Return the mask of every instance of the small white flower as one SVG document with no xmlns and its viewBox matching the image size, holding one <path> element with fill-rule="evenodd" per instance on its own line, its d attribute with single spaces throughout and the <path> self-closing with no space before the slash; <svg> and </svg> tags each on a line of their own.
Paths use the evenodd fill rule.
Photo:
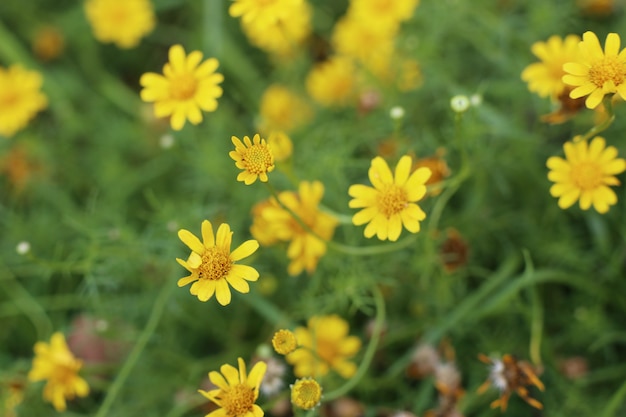
<svg viewBox="0 0 626 417">
<path fill-rule="evenodd" d="M 18 243 L 16 247 L 16 252 L 20 255 L 25 255 L 30 252 L 31 246 L 29 242 L 25 241 L 22 241 Z"/>
<path fill-rule="evenodd" d="M 452 97 L 450 101 L 451 109 L 457 113 L 462 113 L 466 111 L 469 107 L 470 105 L 470 101 L 467 96 L 463 95 L 457 95 L 453 97 Z"/>
<path fill-rule="evenodd" d="M 405 115 L 405 111 L 403 107 L 399 106 L 395 106 L 390 109 L 390 110 L 389 114 L 391 118 L 391 119 L 396 120 L 402 119 Z"/>
<path fill-rule="evenodd" d="M 490 370 L 490 374 L 489 378 L 491 379 L 493 386 L 497 388 L 501 392 L 505 391 L 508 387 L 508 383 L 506 378 L 504 374 L 505 368 L 504 363 L 500 360 L 494 359 Z"/>
<path fill-rule="evenodd" d="M 471 96 L 470 97 L 470 102 L 472 106 L 477 107 L 481 105 L 483 100 L 483 98 L 481 94 L 476 93 Z"/>
<path fill-rule="evenodd" d="M 160 147 L 163 149 L 168 149 L 172 148 L 175 143 L 175 139 L 173 135 L 168 133 L 161 136 L 159 140 Z"/>
</svg>

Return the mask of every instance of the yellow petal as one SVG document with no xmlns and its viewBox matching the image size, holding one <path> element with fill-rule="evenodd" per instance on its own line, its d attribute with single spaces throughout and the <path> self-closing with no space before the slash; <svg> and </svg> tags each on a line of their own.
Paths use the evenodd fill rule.
<svg viewBox="0 0 626 417">
<path fill-rule="evenodd" d="M 193 251 L 199 254 L 204 253 L 205 249 L 204 245 L 200 241 L 197 237 L 187 230 L 181 229 L 178 233 L 179 239 L 185 244 Z"/>
<path fill-rule="evenodd" d="M 227 281 L 222 279 L 216 281 L 216 297 L 219 303 L 223 306 L 228 305 L 231 300 L 231 293 Z"/>
<path fill-rule="evenodd" d="M 399 186 L 403 186 L 409 178 L 410 173 L 412 164 L 411 157 L 405 154 L 399 161 L 396 166 L 395 171 L 394 179 L 394 183 Z"/>
</svg>

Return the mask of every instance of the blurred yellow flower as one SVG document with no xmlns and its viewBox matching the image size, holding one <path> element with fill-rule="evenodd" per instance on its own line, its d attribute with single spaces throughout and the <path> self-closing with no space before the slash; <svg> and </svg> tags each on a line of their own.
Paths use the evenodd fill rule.
<svg viewBox="0 0 626 417">
<path fill-rule="evenodd" d="M 141 91 L 141 99 L 146 102 L 154 102 L 154 112 L 156 117 L 164 117 L 171 116 L 171 127 L 175 130 L 181 130 L 188 119 L 195 126 L 203 120 L 202 111 L 211 112 L 216 110 L 218 106 L 217 98 L 221 97 L 223 90 L 218 86 L 224 79 L 223 75 L 215 72 L 219 64 L 217 59 L 210 58 L 201 63 L 203 55 L 200 51 L 194 51 L 187 55 L 182 45 L 174 45 L 169 50 L 169 62 L 164 65 L 163 75 L 152 73 L 146 73 L 141 76 L 140 83 L 143 87 Z"/>
<path fill-rule="evenodd" d="M 2 388 L 0 391 L 0 411 L 3 417 L 17 417 L 17 407 L 23 402 L 25 387 L 25 383 L 20 380 L 14 380 L 0 386 Z"/>
<path fill-rule="evenodd" d="M 324 62 L 315 65 L 308 75 L 306 81 L 306 87 L 309 94 L 313 99 L 324 106 L 345 105 L 355 100 L 356 88 L 356 69 L 351 59 L 343 56 L 335 56 Z"/>
<path fill-rule="evenodd" d="M 272 345 L 274 349 L 277 353 L 281 355 L 285 355 L 290 353 L 294 351 L 297 347 L 297 341 L 296 337 L 292 331 L 284 329 L 279 329 L 274 335 L 272 339 Z"/>
<path fill-rule="evenodd" d="M 95 38 L 99 41 L 105 43 L 114 43 L 120 48 L 128 49 L 137 46 L 142 38 L 151 32 L 154 28 L 156 21 L 152 3 L 148 0 L 87 0 L 85 4 L 85 11 L 92 28 Z"/>
<path fill-rule="evenodd" d="M 277 84 L 272 84 L 266 89 L 261 98 L 260 107 L 260 112 L 261 120 L 259 129 L 264 133 L 276 130 L 290 132 L 308 122 L 312 115 L 311 108 L 303 98 L 284 86 Z"/>
<path fill-rule="evenodd" d="M 43 79 L 39 72 L 26 70 L 20 64 L 15 64 L 8 68 L 0 67 L 0 135 L 7 137 L 11 137 L 18 131 L 26 127 L 30 120 L 34 118 L 36 113 L 46 108 L 48 103 L 47 97 L 41 91 Z"/>
<path fill-rule="evenodd" d="M 291 261 L 288 267 L 288 272 L 291 276 L 300 274 L 304 269 L 309 273 L 313 273 L 320 259 L 326 252 L 326 241 L 331 239 L 338 221 L 334 217 L 319 210 L 318 206 L 323 196 L 324 190 L 323 184 L 318 181 L 310 182 L 302 181 L 299 186 L 298 193 L 287 191 L 281 192 L 278 197 L 281 202 L 298 216 L 304 223 L 308 229 L 303 228 L 298 221 L 273 198 L 266 202 L 259 203 L 253 211 L 254 218 L 251 232 L 254 237 L 269 244 L 275 243 L 279 241 L 288 242 L 287 255 Z M 309 228 L 314 234 L 310 233 Z"/>
<path fill-rule="evenodd" d="M 548 179 L 555 183 L 550 190 L 551 196 L 559 198 L 558 204 L 560 208 L 567 209 L 578 200 L 581 210 L 588 210 L 592 204 L 596 211 L 603 214 L 609 210 L 609 206 L 616 204 L 617 198 L 615 193 L 609 186 L 620 185 L 619 180 L 614 176 L 626 171 L 626 160 L 617 157 L 618 151 L 614 146 L 606 146 L 605 138 L 595 137 L 589 144 L 585 141 L 579 141 L 575 137 L 573 142 L 568 142 L 564 144 L 565 159 L 556 156 L 550 157 L 547 161 L 547 165 L 550 170 L 548 174 Z"/>
<path fill-rule="evenodd" d="M 291 140 L 287 134 L 281 131 L 272 131 L 269 135 L 267 141 L 276 162 L 282 162 L 290 158 L 292 154 L 293 150 L 293 144 Z"/>
<path fill-rule="evenodd" d="M 199 390 L 200 394 L 216 404 L 219 408 L 206 416 L 217 417 L 263 417 L 264 413 L 262 409 L 255 403 L 259 395 L 259 388 L 267 368 L 266 362 L 260 361 L 255 363 L 248 375 L 246 371 L 246 365 L 242 358 L 238 358 L 238 369 L 229 364 L 225 364 L 220 367 L 220 372 L 212 371 L 208 374 L 210 380 L 217 388 L 209 391 Z"/>
<path fill-rule="evenodd" d="M 59 28 L 52 26 L 43 26 L 38 29 L 35 34 L 32 43 L 32 48 L 35 55 L 42 61 L 49 61 L 58 57 L 63 51 L 65 45 L 65 41 L 62 33 Z"/>
<path fill-rule="evenodd" d="M 235 161 L 237 168 L 244 170 L 237 175 L 237 181 L 241 181 L 248 185 L 254 183 L 259 178 L 263 183 L 268 181 L 268 173 L 275 169 L 274 158 L 271 150 L 266 143 L 265 139 L 261 139 L 260 134 L 255 134 L 252 141 L 248 136 L 244 136 L 243 141 L 234 136 L 230 137 L 235 147 L 235 151 L 230 151 L 229 156 Z"/>
<path fill-rule="evenodd" d="M 33 382 L 47 380 L 43 393 L 43 398 L 51 403 L 57 411 L 66 411 L 66 399 L 72 400 L 75 396 L 82 397 L 88 396 L 89 387 L 86 381 L 77 374 L 82 366 L 82 361 L 76 359 L 68 347 L 62 333 L 57 332 L 52 335 L 49 344 L 44 342 L 37 342 L 34 347 L 35 356 L 33 360 L 32 367 L 28 375 L 28 379 Z"/>
<path fill-rule="evenodd" d="M 421 86 L 423 82 L 423 77 L 420 64 L 416 59 L 404 59 L 400 61 L 396 84 L 399 91 L 404 92 L 411 91 Z"/>
<path fill-rule="evenodd" d="M 425 219 L 426 215 L 416 203 L 423 198 L 426 193 L 426 183 L 431 175 L 431 170 L 426 167 L 420 167 L 411 174 L 411 156 L 404 155 L 399 161 L 393 174 L 383 158 L 377 157 L 372 160 L 368 175 L 373 187 L 357 184 L 349 187 L 349 195 L 354 198 L 349 202 L 349 207 L 362 209 L 354 215 L 352 220 L 354 225 L 359 226 L 369 222 L 364 231 L 365 237 L 370 238 L 377 234 L 378 239 L 396 241 L 400 236 L 403 225 L 410 233 L 417 233 L 420 229 L 420 221 Z"/>
<path fill-rule="evenodd" d="M 338 54 L 354 58 L 377 77 L 384 78 L 388 73 L 393 55 L 395 38 L 397 31 L 395 27 L 387 25 L 380 25 L 376 23 L 348 16 L 341 19 L 337 22 L 334 28 L 331 41 Z"/>
<path fill-rule="evenodd" d="M 301 49 L 301 45 L 307 38 L 311 32 L 311 8 L 306 2 L 302 1 L 291 5 L 285 5 L 280 17 L 265 25 L 260 25 L 254 20 L 242 20 L 242 26 L 243 30 L 251 44 L 269 53 L 282 57 L 288 57 Z"/>
<path fill-rule="evenodd" d="M 357 368 L 355 364 L 349 360 L 357 354 L 361 347 L 361 340 L 355 336 L 348 336 L 349 330 L 348 322 L 336 315 L 314 316 L 309 319 L 307 328 L 299 327 L 294 331 L 300 347 L 286 356 L 286 361 L 294 366 L 294 374 L 298 377 L 318 377 L 326 375 L 332 369 L 345 379 L 353 376 Z"/>
<path fill-rule="evenodd" d="M 445 149 L 439 148 L 435 155 L 418 159 L 414 162 L 413 169 L 415 170 L 424 167 L 430 169 L 431 175 L 425 183 L 426 186 L 432 186 L 438 184 L 450 175 L 450 170 L 444 158 L 445 153 Z M 431 195 L 437 195 L 441 193 L 441 188 L 435 187 L 428 193 Z"/>
<path fill-rule="evenodd" d="M 191 294 L 197 296 L 200 301 L 207 301 L 215 294 L 218 302 L 222 305 L 228 305 L 231 300 L 231 293 L 229 285 L 241 293 L 249 293 L 249 281 L 256 281 L 259 276 L 258 271 L 250 266 L 235 263 L 251 255 L 258 249 L 259 245 L 256 240 L 248 240 L 231 252 L 232 233 L 229 224 L 220 224 L 215 237 L 211 222 L 205 219 L 202 223 L 202 242 L 190 232 L 184 229 L 179 230 L 178 235 L 181 241 L 187 245 L 192 251 L 187 260 L 176 259 L 178 263 L 188 270 L 192 274 L 178 280 L 178 286 L 181 287 L 193 282 L 190 290 Z"/>
<path fill-rule="evenodd" d="M 620 51 L 620 36 L 615 33 L 609 33 L 606 39 L 605 46 L 603 50 L 595 33 L 588 31 L 583 34 L 583 40 L 579 43 L 580 53 L 579 59 L 565 64 L 563 68 L 567 74 L 563 76 L 563 83 L 576 87 L 570 93 L 570 98 L 577 98 L 587 96 L 585 103 L 588 108 L 592 109 L 598 106 L 606 94 L 618 93 L 622 99 L 626 99 L 626 54 L 624 50 Z"/>
<path fill-rule="evenodd" d="M 566 86 L 562 79 L 565 74 L 563 67 L 565 63 L 577 61 L 579 56 L 579 50 L 578 45 L 580 41 L 580 37 L 576 35 L 569 35 L 564 38 L 554 35 L 549 38 L 546 42 L 535 42 L 531 48 L 532 53 L 541 61 L 528 65 L 521 74 L 521 79 L 528 83 L 528 89 L 542 97 L 550 97 L 555 100 L 562 93 Z"/>
<path fill-rule="evenodd" d="M 351 0 L 348 14 L 364 21 L 368 21 L 373 24 L 386 24 L 396 26 L 412 17 L 416 8 L 419 4 L 419 0 Z"/>
<path fill-rule="evenodd" d="M 290 386 L 291 390 L 291 403 L 300 409 L 309 410 L 319 405 L 322 394 L 322 389 L 318 382 L 315 379 L 307 377 L 307 378 L 298 379 L 295 383 Z"/>
<path fill-rule="evenodd" d="M 229 9 L 229 13 L 231 17 L 241 17 L 243 23 L 249 25 L 255 25 L 261 29 L 280 21 L 284 22 L 290 18 L 294 7 L 298 7 L 305 0 L 234 0 Z"/>
</svg>

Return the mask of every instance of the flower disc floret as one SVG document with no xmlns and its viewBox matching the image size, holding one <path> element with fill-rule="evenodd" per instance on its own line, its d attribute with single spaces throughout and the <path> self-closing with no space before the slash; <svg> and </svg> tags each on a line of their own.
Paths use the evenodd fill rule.
<svg viewBox="0 0 626 417">
<path fill-rule="evenodd" d="M 295 383 L 290 386 L 291 390 L 291 402 L 297 407 L 305 410 L 309 410 L 319 405 L 322 395 L 322 388 L 318 382 L 314 379 L 307 377 L 308 378 L 298 379 Z"/>
<path fill-rule="evenodd" d="M 351 208 L 362 208 L 352 217 L 353 224 L 357 226 L 368 223 L 363 234 L 369 239 L 375 235 L 381 240 L 388 240 L 395 241 L 399 238 L 403 226 L 412 233 L 417 233 L 420 229 L 419 222 L 425 219 L 426 215 L 416 203 L 423 198 L 426 193 L 426 183 L 431 175 L 431 170 L 423 166 L 411 173 L 411 156 L 404 155 L 399 161 L 393 174 L 383 158 L 377 157 L 372 160 L 369 172 L 369 178 L 373 187 L 362 185 L 352 185 L 349 189 L 349 195 L 354 198 L 348 203 Z"/>
<path fill-rule="evenodd" d="M 580 209 L 587 210 L 593 205 L 594 209 L 600 213 L 606 213 L 610 206 L 617 203 L 617 197 L 615 193 L 609 186 L 620 185 L 619 180 L 614 176 L 626 171 L 626 160 L 617 157 L 618 150 L 612 146 L 607 147 L 603 137 L 595 137 L 589 144 L 585 141 L 566 142 L 564 145 L 565 159 L 556 156 L 548 158 L 547 165 L 550 170 L 548 177 L 554 184 L 550 190 L 551 196 L 559 198 L 558 204 L 560 208 L 567 209 L 579 200 Z"/>
<path fill-rule="evenodd" d="M 189 231 L 182 229 L 177 233 L 179 237 L 192 251 L 187 261 L 177 258 L 178 263 L 187 269 L 192 274 L 179 280 L 177 286 L 181 287 L 191 283 L 190 293 L 197 296 L 200 301 L 207 301 L 215 294 L 218 302 L 222 305 L 228 305 L 232 299 L 229 285 L 241 293 L 249 293 L 249 281 L 256 281 L 260 275 L 257 270 L 249 266 L 236 263 L 238 261 L 251 255 L 258 249 L 259 245 L 256 240 L 248 240 L 231 252 L 230 248 L 232 237 L 232 233 L 228 224 L 221 224 L 217 231 L 217 236 L 214 236 L 212 223 L 205 219 L 202 224 L 202 242 Z"/>
<path fill-rule="evenodd" d="M 154 112 L 156 117 L 166 117 L 171 116 L 170 123 L 173 130 L 181 130 L 188 119 L 191 124 L 197 125 L 203 120 L 202 111 L 211 112 L 216 110 L 218 106 L 217 99 L 222 96 L 223 90 L 219 85 L 224 79 L 223 75 L 215 72 L 219 64 L 216 58 L 210 58 L 202 62 L 203 54 L 199 51 L 194 51 L 187 55 L 182 45 L 173 45 L 169 51 L 169 62 L 163 66 L 163 75 L 155 73 L 146 73 L 141 76 L 140 83 L 143 88 L 141 92 L 141 99 L 146 102 L 154 102 Z"/>
<path fill-rule="evenodd" d="M 237 177 L 237 180 L 243 182 L 247 185 L 254 183 L 258 178 L 263 182 L 268 182 L 268 173 L 275 169 L 273 154 L 265 139 L 261 139 L 259 134 L 254 135 L 252 142 L 248 136 L 244 136 L 243 143 L 239 138 L 232 136 L 231 140 L 235 146 L 235 150 L 230 152 L 229 156 L 234 160 L 237 167 L 243 170 Z"/>
<path fill-rule="evenodd" d="M 583 34 L 583 40 L 579 43 L 580 55 L 578 60 L 564 64 L 563 69 L 567 74 L 563 76 L 563 83 L 576 87 L 570 93 L 570 97 L 574 99 L 587 96 L 585 103 L 588 108 L 592 109 L 598 106 L 606 94 L 618 93 L 622 99 L 626 99 L 626 50 L 620 50 L 620 36 L 615 33 L 608 33 L 603 50 L 595 33 L 588 31 Z"/>
<path fill-rule="evenodd" d="M 255 403 L 258 397 L 260 385 L 267 368 L 266 363 L 261 361 L 256 363 L 252 368 L 248 375 L 246 371 L 246 365 L 242 358 L 238 358 L 238 369 L 228 364 L 221 365 L 220 373 L 213 371 L 209 373 L 209 379 L 218 388 L 208 391 L 198 390 L 202 395 L 213 402 L 221 408 L 214 411 L 206 416 L 219 417 L 262 417 L 264 414 L 263 410 Z"/>
</svg>

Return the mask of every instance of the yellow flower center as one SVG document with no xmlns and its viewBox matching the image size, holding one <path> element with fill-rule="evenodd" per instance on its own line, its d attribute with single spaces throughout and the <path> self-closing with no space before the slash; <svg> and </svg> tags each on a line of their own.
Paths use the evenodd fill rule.
<svg viewBox="0 0 626 417">
<path fill-rule="evenodd" d="M 197 89 L 198 83 L 195 77 L 192 74 L 188 73 L 179 76 L 171 80 L 170 87 L 170 94 L 173 99 L 182 101 L 187 100 L 191 98 L 195 95 Z"/>
<path fill-rule="evenodd" d="M 267 145 L 261 144 L 255 144 L 245 151 L 242 156 L 242 160 L 245 165 L 248 172 L 258 175 L 267 172 L 273 164 L 273 160 L 271 152 Z"/>
<path fill-rule="evenodd" d="M 387 188 L 378 194 L 378 209 L 385 217 L 389 218 L 393 215 L 401 212 L 408 206 L 408 197 L 406 191 L 402 188 L 394 184 L 387 186 Z"/>
<path fill-rule="evenodd" d="M 314 379 L 304 379 L 296 382 L 292 389 L 292 402 L 299 407 L 307 410 L 313 408 L 319 403 L 321 396 L 321 387 Z"/>
<path fill-rule="evenodd" d="M 612 81 L 615 86 L 617 86 L 623 83 L 626 76 L 626 63 L 616 57 L 605 57 L 604 59 L 592 65 L 589 71 L 589 80 L 598 87 L 602 88 L 606 82 Z"/>
<path fill-rule="evenodd" d="M 255 401 L 255 397 L 253 389 L 244 384 L 239 384 L 227 390 L 223 390 L 221 398 L 222 402 L 222 406 L 226 411 L 228 416 L 232 416 L 236 417 L 245 415 L 247 413 L 252 411 L 252 407 Z"/>
<path fill-rule="evenodd" d="M 573 167 L 572 166 L 571 177 L 572 181 L 576 186 L 582 190 L 593 190 L 602 184 L 602 172 L 601 168 L 597 163 L 591 162 L 583 162 Z"/>
<path fill-rule="evenodd" d="M 297 346 L 297 341 L 295 336 L 292 331 L 286 330 L 278 330 L 274 335 L 272 342 L 274 348 L 276 352 L 280 354 L 285 355 L 295 350 Z"/>
<path fill-rule="evenodd" d="M 228 275 L 233 263 L 230 258 L 227 252 L 216 247 L 212 247 L 205 251 L 202 256 L 202 262 L 198 269 L 199 279 L 218 280 Z"/>
</svg>

